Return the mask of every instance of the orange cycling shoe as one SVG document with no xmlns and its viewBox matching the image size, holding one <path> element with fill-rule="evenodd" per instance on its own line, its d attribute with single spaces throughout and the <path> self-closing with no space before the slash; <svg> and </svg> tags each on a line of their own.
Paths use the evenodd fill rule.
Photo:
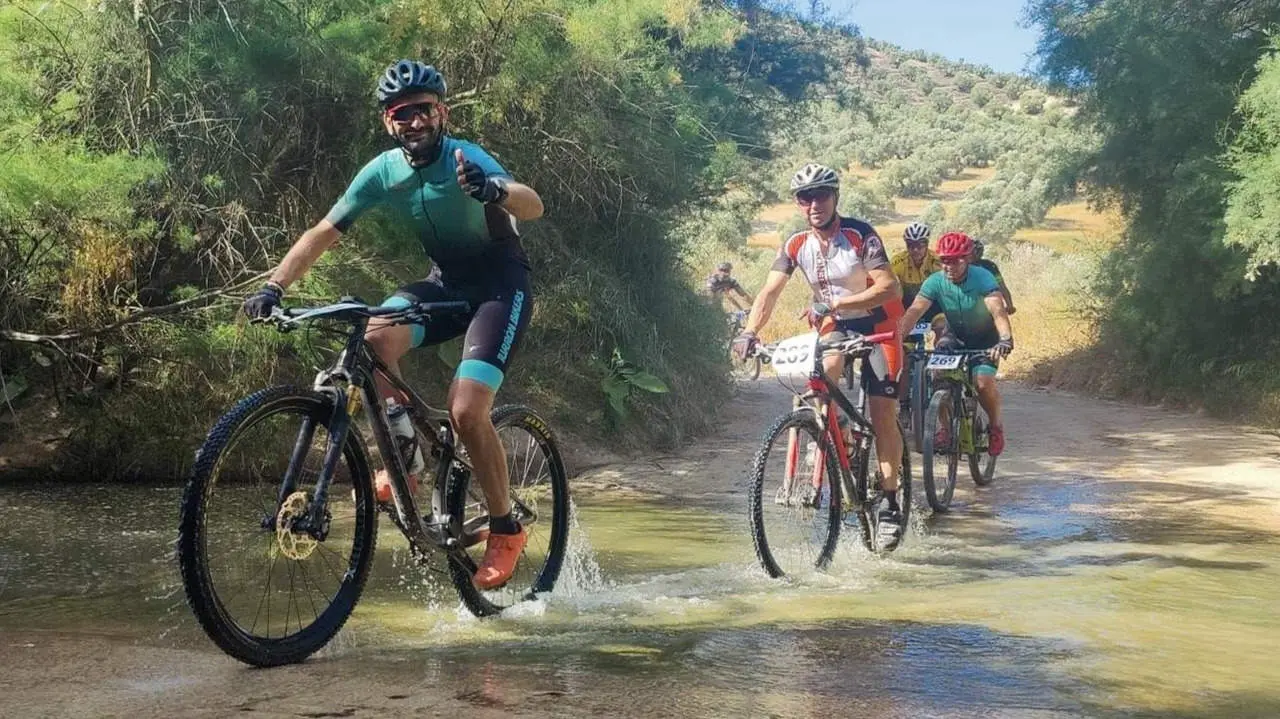
<svg viewBox="0 0 1280 719">
<path fill-rule="evenodd" d="M 384 469 L 380 469 L 375 474 L 374 481 L 375 495 L 376 501 L 380 504 L 392 504 L 392 489 L 389 477 L 389 473 Z M 416 475 L 409 474 L 408 481 L 411 492 L 416 496 L 418 487 L 418 481 Z"/>
<path fill-rule="evenodd" d="M 518 534 L 504 534 L 490 533 L 487 539 L 486 550 L 480 565 L 473 579 L 473 583 L 478 589 L 487 590 L 500 588 L 510 580 L 520 556 L 527 542 L 527 530 L 522 526 Z"/>
</svg>

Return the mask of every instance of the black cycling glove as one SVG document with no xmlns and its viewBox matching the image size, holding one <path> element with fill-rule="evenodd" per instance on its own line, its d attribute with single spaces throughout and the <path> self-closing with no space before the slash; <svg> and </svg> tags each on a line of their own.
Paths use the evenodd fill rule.
<svg viewBox="0 0 1280 719">
<path fill-rule="evenodd" d="M 279 307 L 283 296 L 283 289 L 275 283 L 268 282 L 257 292 L 251 295 L 244 300 L 242 307 L 243 313 L 251 319 L 264 318 L 270 316 L 275 308 Z"/>
<path fill-rule="evenodd" d="M 481 166 L 464 158 L 458 165 L 459 182 L 470 197 L 486 204 L 501 203 L 508 195 L 507 180 L 499 176 L 489 176 Z M 457 152 L 461 157 L 461 149 Z"/>
</svg>

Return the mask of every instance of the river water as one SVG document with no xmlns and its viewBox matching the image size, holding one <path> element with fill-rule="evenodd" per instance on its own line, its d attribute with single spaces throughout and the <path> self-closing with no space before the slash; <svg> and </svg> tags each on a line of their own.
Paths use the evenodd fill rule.
<svg viewBox="0 0 1280 719">
<path fill-rule="evenodd" d="M 1235 455 L 1183 461 L 1146 450 L 1196 425 L 1195 418 L 1157 416 L 1171 426 L 1153 426 L 1138 409 L 1113 409 L 1098 453 L 1072 460 L 1071 442 L 1100 434 L 1079 399 L 1029 393 L 1011 398 L 1010 416 L 1066 428 L 1001 465 L 995 485 L 979 491 L 963 477 L 951 515 L 934 519 L 921 510 L 904 546 L 888 558 L 871 557 L 848 534 L 830 571 L 787 581 L 768 580 L 755 561 L 733 465 L 705 492 L 636 493 L 591 486 L 578 496 L 570 560 L 554 595 L 481 622 L 465 613 L 446 578 L 413 567 L 403 539 L 383 520 L 376 565 L 352 620 L 330 646 L 300 667 L 253 671 L 223 656 L 200 631 L 185 604 L 172 554 L 180 489 L 173 487 L 0 487 L 0 715 L 182 715 L 377 716 L 409 710 L 480 715 L 762 716 L 800 717 L 1280 716 L 1280 513 L 1268 482 L 1238 467 Z M 746 420 L 742 438 L 728 431 L 725 443 L 748 442 L 764 425 Z M 76 688 L 74 699 L 46 688 L 45 678 Z M 694 452 L 673 475 L 685 476 L 703 460 Z M 1276 471 L 1271 458 L 1249 469 Z M 1213 440 L 1216 424 L 1197 436 Z"/>
</svg>

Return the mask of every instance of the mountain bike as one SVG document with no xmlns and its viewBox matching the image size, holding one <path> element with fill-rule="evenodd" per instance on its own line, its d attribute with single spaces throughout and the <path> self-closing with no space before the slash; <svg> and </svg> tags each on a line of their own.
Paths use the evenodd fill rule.
<svg viewBox="0 0 1280 719">
<path fill-rule="evenodd" d="M 317 308 L 280 310 L 262 321 L 288 333 L 304 325 L 339 339 L 342 347 L 329 367 L 317 374 L 311 387 L 274 386 L 243 397 L 217 421 L 199 450 L 182 498 L 177 554 L 188 603 L 206 633 L 226 654 L 254 666 L 272 666 L 302 661 L 329 641 L 348 619 L 362 593 L 375 553 L 378 510 L 384 511 L 406 539 L 417 563 L 448 575 L 466 607 L 477 616 L 485 616 L 552 589 L 565 559 L 570 511 L 566 474 L 556 440 L 547 423 L 529 408 L 508 405 L 493 410 L 492 418 L 504 447 L 510 472 L 513 515 L 530 534 L 512 580 L 494 591 L 481 591 L 471 583 L 487 533 L 488 512 L 465 448 L 459 444 L 446 411 L 429 406 L 373 353 L 364 337 L 368 321 L 376 317 L 398 324 L 422 323 L 471 309 L 466 302 L 417 303 L 404 308 L 372 307 L 352 297 Z M 433 481 L 427 512 L 423 513 L 373 377 L 378 372 L 409 399 L 407 407 Z M 362 410 L 391 482 L 392 502 L 377 506 L 366 439 L 356 424 Z"/>
<path fill-rule="evenodd" d="M 989 421 L 978 400 L 973 374 L 974 360 L 989 356 L 988 350 L 956 350 L 929 352 L 925 372 L 934 375 L 931 379 L 934 389 L 925 415 L 922 460 L 922 478 L 928 503 L 935 512 L 942 513 L 948 511 L 955 487 L 961 455 L 966 456 L 973 481 L 979 486 L 985 486 L 993 482 L 996 457 L 989 454 Z M 940 447 L 937 443 L 937 429 L 945 426 L 948 441 Z M 946 462 L 941 478 L 938 465 L 942 461 Z"/>
<path fill-rule="evenodd" d="M 803 380 L 803 387 L 793 386 L 793 409 L 779 418 L 767 431 L 753 464 L 750 519 L 756 555 L 769 576 L 779 577 L 809 568 L 822 569 L 831 561 L 843 523 L 858 524 L 863 544 L 872 551 L 893 551 L 901 537 L 879 550 L 878 506 L 885 493 L 875 485 L 874 431 L 863 409 L 856 407 L 822 369 L 823 353 L 834 351 L 844 356 L 846 362 L 865 361 L 876 344 L 894 340 L 894 332 L 850 337 L 841 341 L 823 342 L 816 332 L 756 349 L 780 379 Z M 907 526 L 911 495 L 910 454 L 904 447 L 898 496 L 903 528 Z M 841 429 L 836 407 L 847 416 L 848 427 Z M 770 483 L 770 469 L 777 477 Z"/>
<path fill-rule="evenodd" d="M 746 358 L 741 358 L 732 350 L 732 339 L 727 348 L 730 358 L 732 375 L 736 378 L 751 381 L 755 380 L 760 376 L 762 361 L 759 356 L 753 355 Z M 748 315 L 748 310 L 735 310 L 727 313 L 730 330 L 730 338 L 735 338 L 741 333 Z"/>
<path fill-rule="evenodd" d="M 920 322 L 915 325 L 904 340 L 904 375 L 907 385 L 901 397 L 900 416 L 906 431 L 904 437 L 913 452 L 921 453 L 923 445 L 923 431 L 925 410 L 930 396 L 929 374 L 924 368 L 927 355 L 925 336 L 930 328 L 929 322 Z"/>
</svg>

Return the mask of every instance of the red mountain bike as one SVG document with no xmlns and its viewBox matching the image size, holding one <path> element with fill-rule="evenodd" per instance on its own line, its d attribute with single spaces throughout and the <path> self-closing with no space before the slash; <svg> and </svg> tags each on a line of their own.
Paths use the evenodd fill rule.
<svg viewBox="0 0 1280 719">
<path fill-rule="evenodd" d="M 826 376 L 821 363 L 824 353 L 839 352 L 847 363 L 868 358 L 876 344 L 893 341 L 894 332 L 855 337 L 824 343 L 816 332 L 760 348 L 758 352 L 781 379 L 803 380 L 790 387 L 796 395 L 792 411 L 780 417 L 768 430 L 754 461 L 750 515 L 755 550 L 763 567 L 773 578 L 828 565 L 834 553 L 842 524 L 857 522 L 863 542 L 871 551 L 892 551 L 901 540 L 901 532 L 892 542 L 880 543 L 877 509 L 885 494 L 875 483 L 874 431 L 867 417 L 865 392 L 856 407 L 835 383 Z M 902 527 L 906 526 L 911 500 L 910 456 L 904 441 L 898 500 L 902 515 Z M 842 431 L 838 419 L 837 406 L 847 416 L 849 425 Z"/>
</svg>

